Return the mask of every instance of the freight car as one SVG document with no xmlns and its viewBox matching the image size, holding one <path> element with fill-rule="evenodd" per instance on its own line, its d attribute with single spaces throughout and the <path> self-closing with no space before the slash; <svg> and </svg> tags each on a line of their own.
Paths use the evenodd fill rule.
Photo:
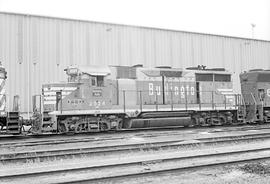
<svg viewBox="0 0 270 184">
<path fill-rule="evenodd" d="M 0 133 L 16 134 L 20 134 L 22 129 L 22 121 L 19 115 L 19 112 L 17 108 L 16 102 L 17 96 L 14 97 L 14 106 L 13 111 L 8 111 L 7 108 L 7 95 L 5 86 L 6 86 L 7 73 L 5 69 L 0 62 Z"/>
<path fill-rule="evenodd" d="M 231 74 L 222 68 L 207 69 L 203 66 L 192 68 L 183 69 L 167 67 L 145 68 L 140 65 L 134 66 L 117 66 L 101 67 L 97 66 L 79 67 L 71 66 L 65 69 L 68 79 L 66 83 L 60 83 L 44 84 L 42 87 L 42 94 L 38 100 L 36 95 L 34 102 L 40 105 L 35 105 L 35 120 L 31 131 L 35 133 L 50 132 L 54 131 L 64 133 L 74 133 L 111 130 L 113 129 L 118 130 L 124 128 L 139 128 L 173 126 L 191 126 L 198 125 L 202 126 L 231 124 L 237 121 L 237 105 L 235 102 L 236 97 L 233 93 Z"/>
</svg>

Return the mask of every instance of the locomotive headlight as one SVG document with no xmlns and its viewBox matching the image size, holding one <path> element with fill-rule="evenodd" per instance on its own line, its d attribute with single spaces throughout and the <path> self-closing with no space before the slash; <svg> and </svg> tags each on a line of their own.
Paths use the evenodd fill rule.
<svg viewBox="0 0 270 184">
<path fill-rule="evenodd" d="M 77 75 L 78 73 L 78 69 L 76 68 L 69 68 L 67 71 L 68 74 L 71 75 Z"/>
</svg>

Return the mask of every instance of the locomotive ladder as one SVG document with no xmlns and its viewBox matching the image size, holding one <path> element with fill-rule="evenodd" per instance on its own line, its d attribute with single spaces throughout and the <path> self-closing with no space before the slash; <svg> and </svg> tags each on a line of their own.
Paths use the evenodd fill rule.
<svg viewBox="0 0 270 184">
<path fill-rule="evenodd" d="M 237 112 L 237 117 L 238 121 L 242 121 L 240 122 L 245 123 L 246 113 L 246 106 L 243 96 L 240 94 L 239 94 L 235 96 L 236 100 L 235 102 L 238 113 Z"/>
<path fill-rule="evenodd" d="M 20 134 L 21 132 L 22 125 L 20 120 L 19 107 L 19 96 L 17 95 L 14 96 L 13 107 L 13 111 L 9 112 L 7 112 L 7 117 L 6 119 L 7 125 L 6 127 L 7 133 L 14 134 Z"/>
<path fill-rule="evenodd" d="M 17 134 L 21 133 L 21 125 L 19 113 L 18 111 L 14 111 L 12 112 L 8 112 L 7 115 L 7 133 L 13 134 Z"/>
</svg>

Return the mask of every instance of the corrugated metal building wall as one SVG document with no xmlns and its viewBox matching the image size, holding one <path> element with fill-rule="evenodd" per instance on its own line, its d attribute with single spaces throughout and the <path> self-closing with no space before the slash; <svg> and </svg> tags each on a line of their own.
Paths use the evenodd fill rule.
<svg viewBox="0 0 270 184">
<path fill-rule="evenodd" d="M 240 87 L 238 76 L 240 72 L 246 70 L 254 68 L 270 68 L 270 41 L 265 41 L 255 40 L 221 36 L 151 28 L 102 23 L 26 15 L 1 12 L 0 15 L 0 60 L 6 68 L 8 72 L 8 88 L 9 101 L 11 102 L 14 95 L 20 95 L 22 111 L 31 111 L 31 96 L 34 94 L 40 94 L 41 84 L 50 82 L 65 81 L 66 79 L 63 69 L 67 66 L 72 64 L 83 65 L 95 64 L 102 65 L 125 65 L 144 64 L 144 66 L 152 67 L 160 65 L 169 65 L 173 67 L 183 67 L 196 66 L 202 64 L 211 67 L 224 67 L 233 73 L 235 92 L 239 92 Z"/>
</svg>

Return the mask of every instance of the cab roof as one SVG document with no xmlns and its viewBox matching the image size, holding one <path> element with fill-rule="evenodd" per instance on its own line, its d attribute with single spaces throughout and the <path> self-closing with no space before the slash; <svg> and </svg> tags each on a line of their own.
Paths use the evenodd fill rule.
<svg viewBox="0 0 270 184">
<path fill-rule="evenodd" d="M 78 73 L 91 75 L 96 76 L 106 76 L 110 74 L 111 72 L 110 68 L 107 66 L 99 66 L 93 65 L 91 66 L 70 66 L 66 69 L 64 70 L 73 69 L 78 69 Z"/>
</svg>

